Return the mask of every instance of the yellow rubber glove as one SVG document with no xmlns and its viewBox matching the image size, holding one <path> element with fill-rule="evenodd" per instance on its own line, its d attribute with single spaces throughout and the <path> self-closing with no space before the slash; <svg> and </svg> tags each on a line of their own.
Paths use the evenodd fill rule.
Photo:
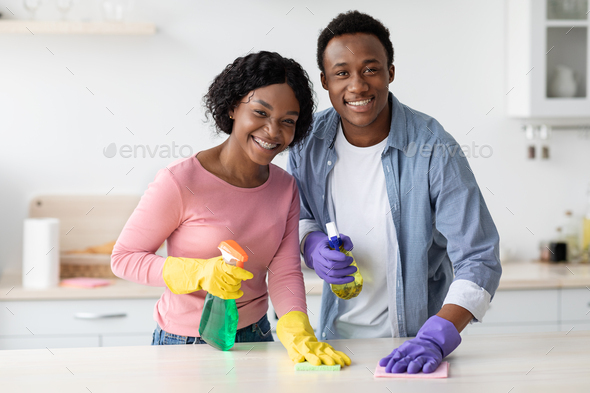
<svg viewBox="0 0 590 393">
<path fill-rule="evenodd" d="M 165 282 L 169 289 L 175 294 L 185 294 L 201 290 L 205 290 L 214 296 L 224 299 L 236 299 L 241 297 L 244 293 L 240 289 L 241 281 L 253 278 L 253 274 L 241 268 L 227 264 L 221 256 L 209 259 L 200 259 L 169 257 L 165 261 L 162 275 Z"/>
<path fill-rule="evenodd" d="M 281 317 L 278 322 L 277 327 L 277 336 L 287 350 L 292 362 L 299 363 L 306 360 L 314 366 L 318 366 L 322 364 L 329 365 L 335 365 L 336 363 L 342 366 L 351 364 L 350 358 L 342 352 L 334 350 L 329 344 L 318 341 L 310 324 L 308 317 L 305 313 L 298 311 L 291 311 Z"/>
</svg>

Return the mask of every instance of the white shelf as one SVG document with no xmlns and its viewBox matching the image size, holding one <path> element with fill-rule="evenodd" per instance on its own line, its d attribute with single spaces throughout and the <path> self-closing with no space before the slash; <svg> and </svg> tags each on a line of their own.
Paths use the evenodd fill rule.
<svg viewBox="0 0 590 393">
<path fill-rule="evenodd" d="M 548 20 L 544 23 L 549 27 L 568 27 L 566 28 L 575 27 L 587 27 L 588 25 L 588 21 L 586 20 Z"/>
<path fill-rule="evenodd" d="M 83 22 L 61 21 L 4 20 L 0 22 L 0 34 L 65 34 L 88 35 L 154 35 L 157 29 L 153 23 L 141 22 Z"/>
</svg>

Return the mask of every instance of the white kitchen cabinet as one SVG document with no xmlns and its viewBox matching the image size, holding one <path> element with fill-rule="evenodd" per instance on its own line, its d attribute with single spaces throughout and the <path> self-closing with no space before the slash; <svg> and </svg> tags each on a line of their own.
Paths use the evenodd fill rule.
<svg viewBox="0 0 590 393">
<path fill-rule="evenodd" d="M 581 289 L 577 288 L 548 288 L 545 289 L 498 290 L 485 316 L 483 323 L 474 323 L 467 326 L 461 335 L 502 334 L 537 333 L 545 332 L 566 331 L 575 325 L 575 330 L 590 330 L 590 313 L 584 314 L 590 310 L 590 291 L 585 288 Z M 307 295 L 308 314 L 312 327 L 317 330 L 319 317 L 321 294 Z M 269 317 L 273 330 L 276 331 L 276 320 L 274 316 L 274 308 L 269 308 Z M 568 315 L 575 315 L 575 317 L 568 317 Z M 566 323 L 567 317 L 571 320 Z M 583 314 L 583 318 L 578 317 Z"/>
<path fill-rule="evenodd" d="M 484 325 L 513 324 L 542 323 L 550 322 L 556 323 L 559 316 L 559 289 L 547 289 L 543 290 L 507 290 L 497 291 L 489 309 L 483 319 Z"/>
<path fill-rule="evenodd" d="M 585 118 L 590 117 L 590 101 L 588 95 L 588 56 L 589 48 L 588 0 L 507 0 L 506 36 L 507 50 L 507 80 L 506 91 L 508 116 L 519 118 L 541 118 L 556 117 Z M 574 73 L 573 81 L 575 90 L 571 97 L 563 93 L 568 90 L 567 86 L 572 84 L 572 78 L 568 77 L 569 72 L 559 71 L 563 65 Z M 556 94 L 556 89 L 551 88 L 555 82 L 560 87 L 561 94 Z"/>
<path fill-rule="evenodd" d="M 151 345 L 153 336 L 153 331 L 152 333 L 138 334 L 109 334 L 100 336 L 100 346 L 105 347 L 130 346 L 140 346 Z M 152 331 L 156 326 L 156 322 L 153 322 L 153 327 Z"/>
<path fill-rule="evenodd" d="M 155 327 L 153 312 L 157 299 L 104 299 L 100 300 L 64 300 L 34 301 L 0 301 L 0 349 L 17 348 L 26 348 L 65 347 L 115 345 L 120 342 L 124 345 L 136 345 L 140 342 L 148 346 L 151 342 L 151 335 Z"/>
<path fill-rule="evenodd" d="M 483 323 L 470 324 L 466 329 L 466 334 L 504 334 L 560 331 L 575 331 L 590 330 L 590 289 L 585 288 L 555 288 L 528 290 L 498 290 L 490 308 L 486 314 Z"/>
<path fill-rule="evenodd" d="M 560 325 L 560 331 L 569 332 L 585 331 L 589 331 L 590 329 L 590 323 L 578 322 L 562 322 Z"/>
<path fill-rule="evenodd" d="M 489 309 L 483 319 L 483 323 L 475 323 L 468 325 L 466 334 L 502 334 L 544 332 L 559 331 L 560 327 L 559 311 L 560 307 L 560 289 L 536 289 L 532 290 L 501 290 L 497 291 Z"/>
<path fill-rule="evenodd" d="M 573 328 L 573 331 L 590 330 L 590 289 L 586 288 L 580 288 L 562 289 L 561 300 L 560 321 L 561 323 L 560 330 L 564 331 L 568 331 Z"/>
</svg>

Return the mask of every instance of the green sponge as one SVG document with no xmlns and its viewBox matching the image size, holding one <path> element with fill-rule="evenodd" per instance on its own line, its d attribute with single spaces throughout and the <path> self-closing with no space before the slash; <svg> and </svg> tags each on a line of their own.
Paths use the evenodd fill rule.
<svg viewBox="0 0 590 393">
<path fill-rule="evenodd" d="M 296 363 L 294 367 L 295 371 L 340 371 L 341 367 L 339 364 L 333 365 L 334 366 L 325 365 L 315 366 L 306 361 L 300 363 Z"/>
</svg>

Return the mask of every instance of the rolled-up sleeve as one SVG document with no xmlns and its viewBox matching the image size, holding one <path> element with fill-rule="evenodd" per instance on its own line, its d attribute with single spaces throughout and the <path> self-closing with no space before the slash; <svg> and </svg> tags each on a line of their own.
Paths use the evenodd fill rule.
<svg viewBox="0 0 590 393">
<path fill-rule="evenodd" d="M 471 281 L 462 279 L 453 281 L 445 298 L 443 304 L 452 304 L 460 306 L 469 311 L 474 317 L 473 322 L 482 322 L 483 318 L 489 307 L 491 299 L 490 293 L 481 287 Z"/>
<path fill-rule="evenodd" d="M 455 277 L 444 302 L 456 304 L 469 310 L 477 321 L 481 321 L 498 286 L 502 270 L 499 258 L 499 235 L 467 160 L 461 153 L 451 154 L 461 148 L 457 145 L 441 147 L 435 154 L 436 162 L 431 163 L 433 169 L 429 174 L 431 201 L 434 208 L 436 229 L 447 239 L 447 252 L 453 265 Z"/>
</svg>

